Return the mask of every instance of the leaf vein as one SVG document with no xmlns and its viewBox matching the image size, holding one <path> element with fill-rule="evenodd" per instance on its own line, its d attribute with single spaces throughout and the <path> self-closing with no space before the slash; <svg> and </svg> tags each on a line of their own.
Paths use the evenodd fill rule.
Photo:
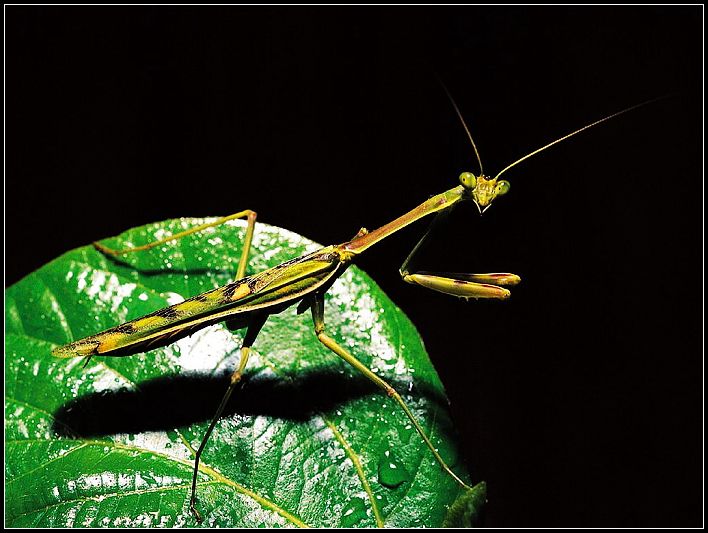
<svg viewBox="0 0 708 533">
<path fill-rule="evenodd" d="M 383 527 L 384 523 L 370 485 L 367 480 L 359 457 L 333 423 L 322 413 L 318 413 L 320 417 L 330 429 L 339 443 L 344 449 L 346 454 L 350 457 L 364 489 L 371 503 L 372 510 L 376 519 L 377 527 Z M 288 375 L 282 375 L 274 364 L 266 357 L 261 355 L 261 360 L 277 375 L 292 382 L 292 377 Z"/>
<path fill-rule="evenodd" d="M 201 464 L 199 470 L 210 477 L 215 481 L 228 486 L 245 495 L 249 496 L 263 506 L 280 515 L 300 527 L 310 527 L 294 515 L 283 509 L 270 500 L 243 486 L 223 475 L 211 467 Z M 88 440 L 83 441 L 85 445 L 100 446 L 108 446 L 118 449 L 132 451 L 136 451 L 152 455 L 187 466 L 192 466 L 191 461 L 187 461 L 149 449 L 132 446 L 110 441 L 95 441 Z M 36 441 L 45 442 L 38 439 Z M 191 485 L 183 485 L 187 487 Z"/>
<path fill-rule="evenodd" d="M 49 417 L 66 428 L 73 433 L 72 428 L 64 422 L 57 418 L 52 414 L 45 410 L 39 407 L 13 397 L 7 396 L 6 399 L 13 402 L 17 403 L 41 413 Z M 40 438 L 36 440 L 41 440 Z"/>
<path fill-rule="evenodd" d="M 147 489 L 139 489 L 131 491 L 114 492 L 90 497 L 81 497 L 72 499 L 68 499 L 43 507 L 39 507 L 12 517 L 15 520 L 22 517 L 41 510 L 45 513 L 52 509 L 66 504 L 70 505 L 78 503 L 81 504 L 93 501 L 93 502 L 100 503 L 105 500 L 121 496 L 128 496 L 169 491 L 187 488 L 191 487 L 191 484 L 178 484 L 168 486 L 154 487 Z M 198 483 L 198 486 L 212 485 L 218 483 L 217 481 L 210 481 L 206 482 Z"/>
<path fill-rule="evenodd" d="M 382 518 L 371 487 L 367 480 L 359 457 L 354 451 L 334 424 L 323 415 L 322 417 L 325 423 L 330 429 L 345 451 L 351 460 L 364 489 L 369 497 L 376 522 L 377 527 L 384 527 L 384 522 Z"/>
<path fill-rule="evenodd" d="M 11 484 L 20 479 L 30 474 L 47 466 L 52 463 L 65 458 L 72 453 L 86 446 L 86 444 L 81 444 L 73 448 L 72 448 L 61 455 L 45 462 L 32 469 L 17 476 L 13 478 L 6 482 L 6 486 Z M 41 442 L 52 442 L 48 440 L 46 440 Z"/>
<path fill-rule="evenodd" d="M 388 517 L 392 516 L 397 507 L 401 504 L 407 496 L 413 486 L 422 466 L 426 453 L 423 449 L 423 453 L 419 453 L 420 459 L 417 464 L 410 482 L 401 497 L 391 509 L 387 516 Z M 431 437 L 437 415 L 437 407 L 435 409 L 430 426 L 427 430 L 427 434 Z M 424 447 L 419 444 L 418 449 Z"/>
</svg>

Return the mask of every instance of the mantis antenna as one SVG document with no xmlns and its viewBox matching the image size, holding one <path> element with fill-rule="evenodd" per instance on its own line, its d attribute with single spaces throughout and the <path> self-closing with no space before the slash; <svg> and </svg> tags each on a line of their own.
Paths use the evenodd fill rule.
<svg viewBox="0 0 708 533">
<path fill-rule="evenodd" d="M 446 85 L 438 77 L 438 79 L 446 93 L 452 104 L 458 117 L 460 120 L 466 132 L 474 150 L 479 164 L 480 171 L 480 175 L 484 175 L 483 168 L 480 156 L 478 150 L 464 119 L 456 103 L 448 89 Z"/>
<path fill-rule="evenodd" d="M 552 146 L 573 136 L 581 132 L 599 124 L 618 116 L 638 108 L 668 97 L 669 96 L 662 96 L 635 105 L 612 114 L 585 126 L 549 143 L 542 147 L 520 158 L 506 167 L 495 176 L 495 180 L 500 177 L 503 173 L 525 160 Z"/>
</svg>

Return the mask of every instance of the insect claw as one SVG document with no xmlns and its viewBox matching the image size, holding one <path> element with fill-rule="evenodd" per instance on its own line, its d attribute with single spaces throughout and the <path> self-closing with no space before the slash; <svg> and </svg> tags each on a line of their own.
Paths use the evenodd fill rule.
<svg viewBox="0 0 708 533">
<path fill-rule="evenodd" d="M 86 358 L 82 368 L 84 368 L 85 369 L 89 363 L 92 357 L 92 355 L 87 355 Z"/>
<path fill-rule="evenodd" d="M 190 510 L 194 516 L 197 522 L 200 524 L 203 522 L 201 515 L 197 509 L 195 504 L 197 500 L 190 500 Z"/>
</svg>

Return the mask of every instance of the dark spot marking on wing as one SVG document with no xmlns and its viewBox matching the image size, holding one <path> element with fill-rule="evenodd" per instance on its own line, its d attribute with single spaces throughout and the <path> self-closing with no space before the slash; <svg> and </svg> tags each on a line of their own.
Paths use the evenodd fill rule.
<svg viewBox="0 0 708 533">
<path fill-rule="evenodd" d="M 236 290 L 240 284 L 239 282 L 233 282 L 224 286 L 221 290 L 221 301 L 226 302 L 230 301 L 234 294 Z"/>
<path fill-rule="evenodd" d="M 155 312 L 154 315 L 168 319 L 174 319 L 180 316 L 182 314 L 178 310 L 173 307 L 166 307 Z"/>
<path fill-rule="evenodd" d="M 251 293 L 255 293 L 259 291 L 260 287 L 263 286 L 263 282 L 261 278 L 255 278 L 253 279 L 249 279 L 248 284 L 249 290 Z"/>
<path fill-rule="evenodd" d="M 130 323 L 124 323 L 113 328 L 113 331 L 118 333 L 125 334 L 131 334 L 135 333 L 136 329 L 134 325 Z"/>
</svg>

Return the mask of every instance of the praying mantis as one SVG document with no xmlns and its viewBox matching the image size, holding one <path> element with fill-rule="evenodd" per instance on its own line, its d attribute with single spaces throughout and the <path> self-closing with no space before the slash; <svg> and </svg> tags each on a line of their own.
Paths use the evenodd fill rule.
<svg viewBox="0 0 708 533">
<path fill-rule="evenodd" d="M 399 393 L 388 383 L 337 342 L 327 331 L 324 313 L 324 295 L 360 254 L 411 224 L 430 215 L 436 215 L 430 228 L 422 236 L 399 268 L 400 277 L 407 283 L 461 298 L 507 300 L 511 294 L 509 289 L 522 281 L 518 275 L 509 273 L 461 273 L 417 271 L 411 268 L 413 261 L 440 218 L 460 203 L 473 201 L 481 216 L 500 197 L 510 192 L 510 184 L 500 176 L 525 160 L 585 130 L 650 102 L 636 105 L 596 121 L 555 140 L 519 158 L 492 177 L 485 175 L 477 147 L 458 107 L 448 92 L 450 99 L 474 150 L 479 167 L 478 174 L 468 171 L 460 173 L 458 185 L 432 197 L 394 220 L 372 231 L 362 228 L 350 240 L 323 248 L 250 276 L 245 276 L 257 217 L 256 212 L 247 209 L 137 247 L 115 250 L 95 241 L 94 246 L 107 256 L 119 256 L 144 251 L 237 219 L 247 219 L 246 231 L 234 281 L 181 302 L 90 336 L 53 349 L 52 354 L 59 358 L 85 357 L 87 363 L 94 356 L 129 356 L 170 344 L 205 327 L 222 322 L 231 330 L 246 329 L 240 352 L 240 362 L 230 377 L 229 384 L 195 455 L 189 507 L 197 521 L 203 521 L 197 506 L 197 480 L 200 458 L 215 427 L 244 373 L 256 338 L 269 317 L 296 305 L 298 313 L 311 310 L 315 337 L 328 349 L 348 363 L 391 397 L 405 414 L 441 468 L 464 489 L 473 490 L 445 462 Z"/>
</svg>

